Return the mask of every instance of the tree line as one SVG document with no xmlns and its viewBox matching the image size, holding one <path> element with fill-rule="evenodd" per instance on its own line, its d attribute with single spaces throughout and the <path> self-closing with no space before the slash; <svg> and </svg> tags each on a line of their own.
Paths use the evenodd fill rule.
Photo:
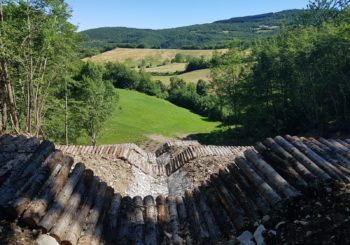
<svg viewBox="0 0 350 245">
<path fill-rule="evenodd" d="M 74 142 L 83 131 L 90 137 L 92 144 L 96 143 L 97 134 L 101 128 L 101 124 L 110 113 L 111 103 L 117 102 L 117 96 L 110 81 L 102 80 L 103 69 L 90 63 L 84 64 L 79 60 L 79 50 L 82 44 L 82 35 L 76 32 L 76 26 L 72 25 L 68 20 L 71 14 L 69 7 L 63 0 L 33 0 L 29 1 L 15 0 L 1 1 L 0 1 L 0 124 L 0 133 L 8 132 L 23 133 L 52 139 L 62 143 Z"/>
<path fill-rule="evenodd" d="M 242 40 L 249 41 L 274 35 L 278 32 L 282 21 L 288 24 L 290 24 L 294 17 L 300 14 L 303 10 L 288 10 L 275 13 L 271 13 L 254 16 L 239 17 L 207 24 L 194 25 L 190 26 L 168 29 L 156 30 L 119 27 L 105 27 L 83 31 L 87 36 L 84 43 L 87 47 L 94 48 L 98 51 L 102 52 L 119 47 L 129 47 L 134 48 L 138 46 L 149 48 L 158 48 L 197 49 L 215 49 L 228 48 L 230 41 L 234 38 L 239 38 Z M 278 27 L 276 28 L 268 28 L 264 31 L 259 31 L 264 27 Z"/>
<path fill-rule="evenodd" d="M 213 120 L 220 120 L 223 118 L 221 110 L 217 107 L 218 101 L 217 97 L 213 93 L 209 93 L 210 84 L 200 79 L 196 84 L 187 82 L 177 77 L 171 77 L 169 86 L 164 84 L 158 80 L 154 80 L 150 74 L 142 70 L 137 71 L 128 67 L 124 64 L 118 63 L 113 63 L 109 62 L 104 65 L 105 72 L 103 76 L 105 80 L 111 81 L 113 85 L 117 88 L 134 90 L 153 96 L 170 101 L 176 105 L 189 109 L 193 112 L 209 118 Z M 198 60 L 202 60 L 202 58 L 198 58 Z"/>
<path fill-rule="evenodd" d="M 310 2 L 309 10 L 295 20 L 293 25 L 284 26 L 278 35 L 265 39 L 256 40 L 247 50 L 240 40 L 232 42 L 229 52 L 223 55 L 215 54 L 212 60 L 192 59 L 187 69 L 211 67 L 212 79 L 210 83 L 200 81 L 196 84 L 187 83 L 179 78 L 173 77 L 168 87 L 159 81 L 153 81 L 151 75 L 141 70 L 135 71 L 122 64 L 109 63 L 100 65 L 89 62 L 84 63 L 79 59 L 83 36 L 76 32 L 76 27 L 68 22 L 70 11 L 66 3 L 60 0 L 9 0 L 0 2 L 0 133 L 8 132 L 25 133 L 51 139 L 63 143 L 75 142 L 82 135 L 88 135 L 92 144 L 96 144 L 99 132 L 118 100 L 118 95 L 114 87 L 135 90 L 165 99 L 211 119 L 219 120 L 230 126 L 228 139 L 256 139 L 277 134 L 295 134 L 315 132 L 323 134 L 328 133 L 331 129 L 347 131 L 350 120 L 350 13 L 348 0 L 318 0 Z"/>
<path fill-rule="evenodd" d="M 280 34 L 270 38 L 256 41 L 250 50 L 250 55 L 242 55 L 239 45 L 234 45 L 226 55 L 222 57 L 222 64 L 213 69 L 212 91 L 220 99 L 220 103 L 230 111 L 230 117 L 226 118 L 228 124 L 234 126 L 230 137 L 238 139 L 243 137 L 255 139 L 278 134 L 299 134 L 304 133 L 329 134 L 333 131 L 349 131 L 350 112 L 350 18 L 349 1 L 324 1 L 319 0 L 310 2 L 309 9 L 304 15 L 299 17 L 292 27 L 284 27 Z"/>
</svg>

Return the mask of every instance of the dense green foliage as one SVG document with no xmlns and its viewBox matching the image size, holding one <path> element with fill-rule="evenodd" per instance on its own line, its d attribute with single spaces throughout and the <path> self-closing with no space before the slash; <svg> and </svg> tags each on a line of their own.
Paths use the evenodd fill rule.
<svg viewBox="0 0 350 245">
<path fill-rule="evenodd" d="M 188 72 L 194 71 L 197 70 L 209 68 L 211 65 L 211 61 L 207 60 L 203 57 L 199 58 L 193 58 L 189 59 L 189 61 L 185 71 Z"/>
<path fill-rule="evenodd" d="M 227 47 L 233 38 L 238 38 L 247 41 L 256 39 L 262 37 L 267 37 L 276 34 L 283 22 L 290 23 L 293 18 L 301 12 L 300 10 L 291 10 L 275 13 L 270 13 L 262 15 L 234 18 L 229 20 L 219 21 L 209 24 L 195 25 L 191 26 L 160 30 L 140 29 L 117 27 L 108 27 L 93 29 L 82 32 L 87 35 L 86 46 L 96 48 L 101 51 L 109 50 L 118 47 L 123 47 L 134 48 L 142 44 L 143 47 L 154 48 L 167 48 L 202 49 L 204 48 L 211 49 Z"/>
<path fill-rule="evenodd" d="M 0 133 L 7 132 L 25 133 L 51 139 L 57 142 L 74 142 L 84 131 L 89 135 L 92 143 L 96 143 L 96 139 L 103 123 L 111 112 L 111 105 L 117 103 L 114 87 L 110 82 L 103 79 L 103 67 L 89 63 L 83 65 L 78 55 L 83 35 L 76 33 L 76 27 L 69 22 L 70 12 L 66 2 L 59 0 L 34 0 L 28 1 L 16 0 L 0 1 L 0 127 Z"/>
<path fill-rule="evenodd" d="M 12 95 L 9 93 L 3 97 L 8 101 L 3 105 L 15 111 L 14 113 L 2 112 L 2 118 L 6 118 L 6 114 L 11 115 L 11 122 L 17 117 L 19 123 L 12 123 L 12 128 L 17 131 L 24 130 L 30 134 L 45 134 L 49 131 L 53 131 L 51 120 L 56 120 L 54 115 L 62 113 L 64 107 L 64 103 L 60 104 L 59 100 L 56 95 L 60 92 L 62 85 L 69 74 L 72 70 L 71 64 L 76 61 L 76 46 L 79 42 L 80 36 L 76 32 L 76 27 L 69 23 L 68 19 L 70 15 L 67 6 L 64 2 L 52 0 L 53 1 L 38 0 L 28 1 L 16 1 L 6 1 L 3 11 L 3 18 L 1 22 L 1 33 L 0 37 L 1 41 L 1 74 L 0 81 L 5 83 L 7 87 L 6 92 L 11 85 L 15 91 Z M 12 96 L 14 102 L 11 107 L 10 96 Z"/>
<path fill-rule="evenodd" d="M 160 98 L 164 98 L 167 97 L 167 93 L 165 85 L 160 82 L 152 80 L 151 75 L 141 70 L 138 72 L 130 68 L 123 64 L 117 63 L 106 63 L 105 68 L 104 79 L 111 81 L 114 86 L 118 88 L 128 89 L 135 90 L 151 95 L 156 96 Z"/>
<path fill-rule="evenodd" d="M 233 48 L 223 58 L 223 64 L 213 70 L 213 84 L 215 92 L 225 106 L 230 109 L 231 117 L 228 123 L 237 125 L 245 137 L 259 138 L 271 135 L 288 133 L 296 134 L 314 131 L 322 134 L 329 133 L 330 125 L 337 130 L 348 130 L 350 121 L 350 11 L 345 9 L 337 14 L 333 19 L 324 18 L 322 24 L 318 22 L 308 22 L 316 24 L 301 25 L 291 28 L 285 28 L 278 36 L 256 43 L 249 57 L 240 57 L 238 48 Z"/>
<path fill-rule="evenodd" d="M 211 94 L 205 93 L 208 89 L 207 85 L 203 80 L 196 85 L 192 83 L 186 83 L 184 80 L 174 77 L 170 80 L 170 85 L 168 89 L 169 96 L 166 98 L 171 102 L 182 107 L 189 109 L 194 112 L 201 115 L 205 116 L 213 120 L 221 120 L 222 116 L 221 111 L 217 108 L 218 101 L 217 97 Z"/>
<path fill-rule="evenodd" d="M 79 102 L 80 117 L 79 123 L 86 132 L 89 137 L 92 144 L 95 145 L 100 132 L 105 121 L 112 112 L 113 111 L 113 107 L 118 101 L 118 96 L 111 82 L 103 79 L 103 67 L 99 65 L 88 62 L 82 66 L 82 69 L 76 78 L 76 83 L 74 83 L 69 87 L 69 91 L 73 92 L 75 95 L 73 98 L 75 103 Z"/>
</svg>

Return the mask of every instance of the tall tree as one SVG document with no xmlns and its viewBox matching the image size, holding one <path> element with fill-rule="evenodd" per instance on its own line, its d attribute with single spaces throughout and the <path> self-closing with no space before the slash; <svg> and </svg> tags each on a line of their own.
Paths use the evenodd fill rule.
<svg viewBox="0 0 350 245">
<path fill-rule="evenodd" d="M 7 107 L 9 107 L 11 122 L 14 130 L 17 132 L 19 131 L 19 123 L 16 102 L 14 88 L 11 78 L 8 66 L 8 58 L 6 54 L 6 44 L 4 40 L 5 32 L 5 25 L 3 11 L 3 4 L 2 0 L 0 0 L 0 71 L 1 75 L 0 79 L 1 83 L 0 85 L 2 90 L 1 110 L 2 118 L 2 130 L 6 129 L 7 121 Z"/>
<path fill-rule="evenodd" d="M 240 46 L 240 41 L 235 40 L 232 44 L 229 52 L 223 56 L 221 64 L 211 69 L 212 76 L 212 80 L 211 84 L 216 94 L 219 99 L 219 105 L 222 111 L 225 105 L 229 105 L 228 107 L 232 112 L 236 123 L 240 121 L 242 98 L 242 83 L 248 74 L 250 70 L 251 62 L 245 54 Z"/>
<path fill-rule="evenodd" d="M 63 1 L 59 0 L 9 0 L 5 6 L 6 14 L 3 24 L 6 31 L 4 35 L 9 44 L 5 49 L 5 54 L 11 54 L 9 62 L 11 65 L 8 72 L 11 76 L 17 89 L 18 103 L 20 118 L 25 118 L 25 123 L 21 124 L 27 133 L 38 135 L 42 133 L 43 120 L 47 111 L 52 109 L 48 103 L 58 84 L 62 82 L 65 75 L 69 70 L 67 64 L 75 60 L 77 56 L 75 52 L 77 43 L 79 42 L 80 35 L 75 33 L 76 27 L 68 22 L 70 15 L 70 11 L 67 4 Z"/>
<path fill-rule="evenodd" d="M 320 26 L 324 23 L 328 21 L 337 21 L 337 20 L 344 10 L 348 8 L 350 4 L 350 0 L 310 0 L 308 6 L 308 10 L 303 13 L 300 17 L 299 21 L 296 23 L 300 23 L 306 25 Z"/>
<path fill-rule="evenodd" d="M 117 103 L 118 99 L 118 95 L 111 82 L 107 80 L 103 80 L 103 67 L 99 65 L 89 62 L 83 65 L 81 72 L 77 79 L 78 81 L 72 89 L 74 93 L 79 94 L 79 98 L 75 98 L 82 102 L 80 109 L 82 111 L 81 124 L 89 137 L 92 145 L 96 145 L 98 137 L 104 122 L 112 112 L 113 108 L 113 104 Z"/>
<path fill-rule="evenodd" d="M 280 34 L 275 37 L 264 40 L 257 41 L 252 49 L 248 53 L 252 60 L 248 60 L 243 56 L 239 56 L 236 48 L 232 47 L 228 53 L 223 57 L 220 65 L 213 70 L 213 79 L 212 86 L 224 106 L 232 111 L 235 119 L 239 118 L 240 132 L 244 133 L 245 138 L 249 137 L 260 138 L 276 134 L 294 134 L 315 132 L 326 134 L 333 130 L 349 130 L 350 116 L 350 49 L 350 9 L 336 7 L 339 12 L 337 19 L 324 19 L 321 25 L 302 25 L 283 28 Z"/>
</svg>

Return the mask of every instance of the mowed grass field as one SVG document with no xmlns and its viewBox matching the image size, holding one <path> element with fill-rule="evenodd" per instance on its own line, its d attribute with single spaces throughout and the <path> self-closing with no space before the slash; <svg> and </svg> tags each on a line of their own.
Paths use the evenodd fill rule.
<svg viewBox="0 0 350 245">
<path fill-rule="evenodd" d="M 170 73 L 177 72 L 181 72 L 186 70 L 187 63 L 174 63 L 166 65 L 156 67 L 148 68 L 145 69 L 146 72 L 152 72 L 165 73 L 169 72 Z"/>
<path fill-rule="evenodd" d="M 170 62 L 174 57 L 175 59 L 176 54 L 180 53 L 186 56 L 211 58 L 213 54 L 213 50 L 192 50 L 170 49 L 147 49 L 118 48 L 99 54 L 90 58 L 86 58 L 83 60 L 90 60 L 96 62 L 114 62 L 125 63 L 129 65 L 135 65 L 139 64 L 142 60 L 146 60 L 150 63 L 155 66 L 161 64 L 166 61 Z M 223 53 L 228 51 L 227 49 L 216 50 Z"/>
<path fill-rule="evenodd" d="M 146 139 L 147 135 L 160 135 L 171 138 L 175 138 L 179 136 L 195 133 L 207 133 L 216 129 L 221 124 L 218 122 L 209 122 L 204 118 L 185 109 L 172 104 L 167 101 L 133 91 L 118 89 L 120 100 L 114 109 L 113 114 L 105 123 L 97 144 L 133 143 L 141 144 Z M 89 144 L 87 137 L 82 137 L 78 143 Z"/>
<path fill-rule="evenodd" d="M 165 85 L 170 84 L 170 78 L 173 77 L 177 77 L 182 79 L 187 82 L 197 83 L 199 79 L 200 80 L 201 79 L 205 81 L 209 81 L 211 76 L 210 71 L 210 69 L 201 69 L 203 70 L 198 70 L 190 72 L 185 73 L 180 75 L 170 76 L 152 76 L 154 80 L 159 80 L 163 82 Z"/>
</svg>

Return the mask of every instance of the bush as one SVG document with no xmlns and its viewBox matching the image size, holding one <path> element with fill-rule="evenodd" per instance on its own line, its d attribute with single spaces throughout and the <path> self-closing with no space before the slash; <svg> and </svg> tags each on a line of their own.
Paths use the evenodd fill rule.
<svg viewBox="0 0 350 245">
<path fill-rule="evenodd" d="M 136 89 L 139 85 L 139 78 L 138 73 L 122 64 L 116 63 L 107 63 L 105 67 L 106 70 L 104 74 L 104 79 L 106 80 L 110 80 L 113 84 L 115 87 L 127 89 Z"/>
<path fill-rule="evenodd" d="M 204 59 L 206 58 L 202 57 L 200 58 L 192 58 L 190 59 L 188 64 L 186 68 L 186 72 L 188 72 L 202 69 L 206 69 L 210 67 L 210 62 Z"/>
</svg>

